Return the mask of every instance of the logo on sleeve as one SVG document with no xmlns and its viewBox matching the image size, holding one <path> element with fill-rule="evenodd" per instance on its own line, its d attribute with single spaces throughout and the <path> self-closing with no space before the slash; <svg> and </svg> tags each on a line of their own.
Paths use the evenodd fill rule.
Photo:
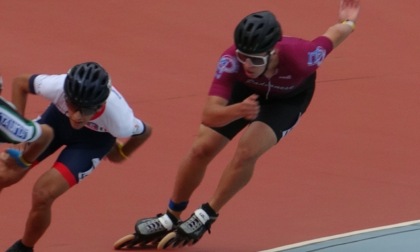
<svg viewBox="0 0 420 252">
<path fill-rule="evenodd" d="M 218 79 L 222 76 L 223 73 L 232 73 L 237 72 L 238 66 L 238 64 L 236 60 L 230 55 L 223 55 L 219 61 L 217 68 L 216 75 L 215 77 Z"/>
<path fill-rule="evenodd" d="M 308 53 L 308 66 L 313 66 L 315 65 L 320 66 L 321 64 L 324 60 L 326 56 L 326 50 L 320 46 L 319 46 L 313 51 Z"/>
<path fill-rule="evenodd" d="M 0 112 L 0 128 L 4 134 L 15 139 L 16 136 L 19 140 L 18 141 L 26 140 L 27 139 L 29 134 L 28 130 L 25 126 L 20 123 L 22 121 L 17 118 L 11 113 L 7 111 L 3 111 L 5 112 Z"/>
</svg>

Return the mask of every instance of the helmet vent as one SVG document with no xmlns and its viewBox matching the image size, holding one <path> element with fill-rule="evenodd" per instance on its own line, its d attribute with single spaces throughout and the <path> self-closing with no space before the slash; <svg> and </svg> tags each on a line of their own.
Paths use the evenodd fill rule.
<svg viewBox="0 0 420 252">
<path fill-rule="evenodd" d="M 238 49 L 243 52 L 253 54 L 261 53 L 270 51 L 281 38 L 282 37 L 282 33 L 280 25 L 273 14 L 268 11 L 263 11 L 254 13 L 247 16 L 239 23 L 235 30 L 234 35 L 235 44 Z"/>
<path fill-rule="evenodd" d="M 97 63 L 93 62 L 87 62 L 75 66 L 69 70 L 65 82 L 64 87 L 66 98 L 75 105 L 83 108 L 96 107 L 105 102 L 110 93 L 111 87 L 110 79 L 105 69 Z"/>
</svg>

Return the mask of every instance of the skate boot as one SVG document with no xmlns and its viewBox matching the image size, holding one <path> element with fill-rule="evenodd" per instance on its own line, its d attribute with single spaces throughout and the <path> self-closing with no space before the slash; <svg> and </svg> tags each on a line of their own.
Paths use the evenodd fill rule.
<svg viewBox="0 0 420 252">
<path fill-rule="evenodd" d="M 114 249 L 119 250 L 119 249 L 142 248 L 155 248 L 161 239 L 171 232 L 175 230 L 176 226 L 178 223 L 178 219 L 170 213 L 168 212 L 165 214 L 158 214 L 157 217 L 147 218 L 138 220 L 135 225 L 135 233 L 125 236 L 120 239 L 114 243 Z"/>
<path fill-rule="evenodd" d="M 209 204 L 203 204 L 199 209 L 195 210 L 193 214 L 185 221 L 180 223 L 176 229 L 176 230 L 166 235 L 159 243 L 157 247 L 159 249 L 173 248 L 196 244 L 199 241 L 206 231 L 210 233 L 211 224 L 215 222 L 218 216 L 218 214 L 211 208 Z"/>
<path fill-rule="evenodd" d="M 16 241 L 11 247 L 6 250 L 6 252 L 32 252 L 34 251 L 32 247 L 28 247 L 23 244 L 21 240 Z"/>
</svg>

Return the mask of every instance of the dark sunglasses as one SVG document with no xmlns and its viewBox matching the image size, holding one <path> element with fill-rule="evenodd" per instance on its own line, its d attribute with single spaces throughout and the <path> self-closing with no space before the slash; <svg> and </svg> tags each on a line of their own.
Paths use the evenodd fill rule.
<svg viewBox="0 0 420 252">
<path fill-rule="evenodd" d="M 82 107 L 74 105 L 74 104 L 67 99 L 66 100 L 66 104 L 69 110 L 74 111 L 74 112 L 78 111 L 83 115 L 87 116 L 95 114 L 102 106 L 102 105 L 95 106 L 91 107 Z"/>
</svg>

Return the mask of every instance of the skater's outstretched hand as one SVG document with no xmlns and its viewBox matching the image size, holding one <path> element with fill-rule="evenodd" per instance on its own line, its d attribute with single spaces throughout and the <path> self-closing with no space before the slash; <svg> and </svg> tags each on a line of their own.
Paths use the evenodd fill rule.
<svg viewBox="0 0 420 252">
<path fill-rule="evenodd" d="M 350 21 L 356 22 L 358 18 L 360 10 L 360 1 L 358 0 L 341 0 L 339 11 L 339 21 L 352 20 Z"/>
</svg>

